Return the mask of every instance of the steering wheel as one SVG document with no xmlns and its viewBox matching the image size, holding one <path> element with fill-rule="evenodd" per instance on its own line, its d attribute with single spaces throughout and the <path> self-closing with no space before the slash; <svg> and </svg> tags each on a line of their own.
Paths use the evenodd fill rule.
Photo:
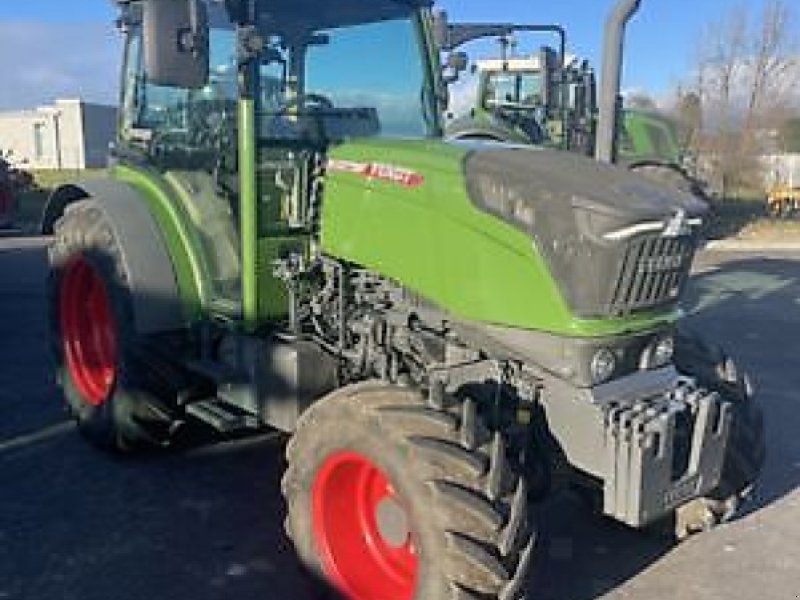
<svg viewBox="0 0 800 600">
<path fill-rule="evenodd" d="M 269 135 L 283 139 L 316 138 L 323 136 L 322 111 L 334 109 L 334 104 L 330 99 L 323 95 L 315 93 L 308 93 L 296 96 L 285 101 L 274 114 L 268 126 Z"/>
<path fill-rule="evenodd" d="M 298 95 L 285 102 L 281 108 L 281 112 L 287 112 L 293 108 L 304 108 L 312 111 L 319 110 L 329 110 L 334 108 L 334 103 L 327 97 L 321 94 L 315 93 L 307 93 Z"/>
</svg>

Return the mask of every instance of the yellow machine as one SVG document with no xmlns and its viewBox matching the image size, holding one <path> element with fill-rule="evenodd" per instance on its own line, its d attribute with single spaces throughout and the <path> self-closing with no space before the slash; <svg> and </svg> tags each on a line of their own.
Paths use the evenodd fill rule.
<svg viewBox="0 0 800 600">
<path fill-rule="evenodd" d="M 800 214 L 800 187 L 783 184 L 776 184 L 768 191 L 767 200 L 767 209 L 770 216 L 781 218 L 791 218 Z"/>
</svg>

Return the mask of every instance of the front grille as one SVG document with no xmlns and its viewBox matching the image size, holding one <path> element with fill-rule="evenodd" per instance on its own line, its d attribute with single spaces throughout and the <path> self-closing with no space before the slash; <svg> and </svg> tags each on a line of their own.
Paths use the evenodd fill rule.
<svg viewBox="0 0 800 600">
<path fill-rule="evenodd" d="M 695 238 L 691 236 L 677 237 L 650 236 L 637 239 L 631 242 L 625 255 L 614 292 L 611 307 L 611 314 L 624 315 L 638 310 L 654 308 L 676 302 L 679 298 L 687 281 L 696 244 Z"/>
</svg>

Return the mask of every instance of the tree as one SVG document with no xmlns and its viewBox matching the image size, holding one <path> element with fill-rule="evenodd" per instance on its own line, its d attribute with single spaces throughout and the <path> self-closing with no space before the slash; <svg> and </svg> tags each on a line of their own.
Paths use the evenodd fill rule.
<svg viewBox="0 0 800 600">
<path fill-rule="evenodd" d="M 800 153 L 800 117 L 793 117 L 785 121 L 779 130 L 780 146 L 781 152 L 792 153 Z"/>
<path fill-rule="evenodd" d="M 711 25 L 703 37 L 694 81 L 690 87 L 700 108 L 700 131 L 695 140 L 696 149 L 724 196 L 732 186 L 753 185 L 760 174 L 759 158 L 769 137 L 766 132 L 775 131 L 790 113 L 794 99 L 795 87 L 800 81 L 800 69 L 793 44 L 795 36 L 793 16 L 785 0 L 768 0 L 761 14 L 755 18 L 742 6 L 735 7 L 718 22 Z"/>
<path fill-rule="evenodd" d="M 681 148 L 690 155 L 696 156 L 698 148 L 700 136 L 703 128 L 703 109 L 702 100 L 699 94 L 694 91 L 685 92 L 683 89 L 679 88 L 673 109 L 670 111 L 678 124 L 681 138 Z"/>
</svg>

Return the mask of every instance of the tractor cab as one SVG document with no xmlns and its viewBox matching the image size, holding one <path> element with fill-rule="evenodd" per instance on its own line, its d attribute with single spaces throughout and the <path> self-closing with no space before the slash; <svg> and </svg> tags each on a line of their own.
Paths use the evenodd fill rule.
<svg viewBox="0 0 800 600">
<path fill-rule="evenodd" d="M 536 144 L 544 144 L 554 137 L 555 131 L 549 131 L 547 126 L 554 108 L 555 94 L 552 65 L 557 59 L 554 51 L 544 47 L 540 53 L 529 57 L 479 60 L 474 65 L 479 77 L 478 88 L 478 110 L 497 115 L 498 118 L 523 130 L 526 136 Z"/>
<path fill-rule="evenodd" d="M 588 63 L 566 53 L 566 31 L 556 25 L 486 24 L 448 24 L 448 35 L 444 37 L 441 50 L 451 52 L 467 44 L 486 38 L 494 39 L 501 47 L 499 57 L 475 59 L 471 70 L 478 76 L 477 102 L 468 115 L 456 115 L 447 125 L 447 135 L 454 139 L 474 138 L 532 144 L 590 154 L 593 150 L 592 141 L 596 118 L 596 83 L 594 73 Z M 544 34 L 559 36 L 560 47 L 544 45 L 531 53 L 519 52 L 518 34 Z"/>
<path fill-rule="evenodd" d="M 424 137 L 433 133 L 437 124 L 434 85 L 421 7 L 389 0 L 379 2 L 351 1 L 334 10 L 315 0 L 299 2 L 212 2 L 205 0 L 177 3 L 153 0 L 127 3 L 123 22 L 128 33 L 127 77 L 124 85 L 125 129 L 167 129 L 174 135 L 198 136 L 197 129 L 222 130 L 220 120 L 235 111 L 237 99 L 249 99 L 255 103 L 258 140 L 302 140 L 312 143 L 330 143 L 353 137 L 377 136 Z M 201 147 L 197 139 L 185 139 L 189 147 Z M 194 42 L 180 41 L 181 31 Z"/>
<path fill-rule="evenodd" d="M 540 56 L 505 59 L 486 59 L 476 61 L 475 68 L 479 75 L 479 102 L 484 109 L 529 110 L 543 109 L 546 105 L 550 91 L 549 70 L 545 63 L 545 52 Z"/>
<path fill-rule="evenodd" d="M 284 317 L 286 301 L 283 284 L 269 273 L 276 259 L 305 255 L 317 224 L 322 175 L 328 151 L 352 139 L 387 138 L 423 139 L 440 135 L 439 104 L 441 94 L 428 39 L 430 26 L 425 2 L 351 0 L 332 4 L 316 0 L 271 0 L 214 2 L 205 0 L 175 1 L 125 2 L 121 21 L 127 40 L 117 157 L 132 177 L 131 165 L 145 164 L 166 174 L 166 180 L 182 194 L 196 198 L 189 235 L 203 248 L 201 266 L 211 284 L 200 290 L 201 304 L 215 307 L 222 318 Z"/>
</svg>

